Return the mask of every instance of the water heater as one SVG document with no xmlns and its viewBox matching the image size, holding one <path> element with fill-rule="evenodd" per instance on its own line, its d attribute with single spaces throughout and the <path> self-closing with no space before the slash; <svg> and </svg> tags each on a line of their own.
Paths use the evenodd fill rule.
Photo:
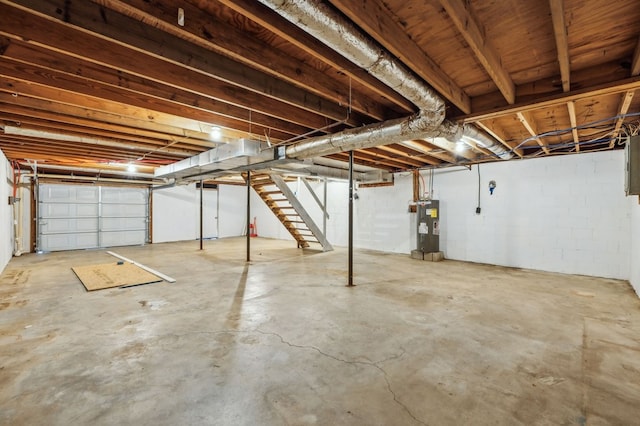
<svg viewBox="0 0 640 426">
<path fill-rule="evenodd" d="M 440 233 L 439 220 L 439 200 L 424 200 L 417 202 L 417 251 L 424 253 L 430 253 L 439 252 L 439 237 Z"/>
</svg>

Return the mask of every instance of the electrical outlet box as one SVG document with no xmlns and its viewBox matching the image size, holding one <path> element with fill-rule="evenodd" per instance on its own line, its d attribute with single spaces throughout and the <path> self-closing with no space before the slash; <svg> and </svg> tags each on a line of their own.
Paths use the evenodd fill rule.
<svg viewBox="0 0 640 426">
<path fill-rule="evenodd" d="M 481 207 L 477 207 L 475 212 L 476 212 L 477 215 L 481 214 Z"/>
</svg>

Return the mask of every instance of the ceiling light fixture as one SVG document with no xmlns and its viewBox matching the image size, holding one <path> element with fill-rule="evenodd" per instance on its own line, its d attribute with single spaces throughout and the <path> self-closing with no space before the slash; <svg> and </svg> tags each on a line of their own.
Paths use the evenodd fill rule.
<svg viewBox="0 0 640 426">
<path fill-rule="evenodd" d="M 456 146 L 455 148 L 456 152 L 462 152 L 466 149 L 465 144 L 464 142 L 456 142 Z"/>
<path fill-rule="evenodd" d="M 135 173 L 137 169 L 136 170 L 136 166 L 132 163 L 129 163 L 127 167 L 127 171 L 130 173 Z"/>
<path fill-rule="evenodd" d="M 215 140 L 219 140 L 221 138 L 222 134 L 221 128 L 216 126 L 212 126 L 210 132 L 211 137 Z"/>
</svg>

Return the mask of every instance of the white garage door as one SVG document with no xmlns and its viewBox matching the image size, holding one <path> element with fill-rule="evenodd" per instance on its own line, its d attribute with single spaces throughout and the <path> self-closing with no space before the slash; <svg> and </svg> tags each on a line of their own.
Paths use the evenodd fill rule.
<svg viewBox="0 0 640 426">
<path fill-rule="evenodd" d="M 148 189 L 140 188 L 114 187 L 89 185 L 40 184 L 38 194 L 38 249 L 44 251 L 54 251 L 143 244 L 147 241 L 148 229 Z"/>
</svg>

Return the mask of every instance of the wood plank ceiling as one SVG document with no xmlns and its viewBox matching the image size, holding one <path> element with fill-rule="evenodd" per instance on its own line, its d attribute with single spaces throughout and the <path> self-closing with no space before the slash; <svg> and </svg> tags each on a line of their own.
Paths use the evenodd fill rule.
<svg viewBox="0 0 640 426">
<path fill-rule="evenodd" d="M 363 70 L 255 0 L 0 0 L 0 148 L 10 160 L 26 164 L 36 161 L 41 168 L 63 166 L 70 174 L 76 167 L 117 170 L 132 162 L 143 172 L 183 159 L 235 138 L 246 137 L 287 144 L 314 136 L 410 115 L 418 108 Z M 440 93 L 447 103 L 447 119 L 474 124 L 502 143 L 516 159 L 619 148 L 619 136 L 638 131 L 640 103 L 640 10 L 637 0 L 324 0 Z M 493 153 L 478 145 L 460 145 L 461 151 L 441 149 L 428 140 L 413 140 L 354 152 L 357 163 L 392 171 L 499 160 Z M 344 161 L 346 152 L 329 156 Z"/>
</svg>

